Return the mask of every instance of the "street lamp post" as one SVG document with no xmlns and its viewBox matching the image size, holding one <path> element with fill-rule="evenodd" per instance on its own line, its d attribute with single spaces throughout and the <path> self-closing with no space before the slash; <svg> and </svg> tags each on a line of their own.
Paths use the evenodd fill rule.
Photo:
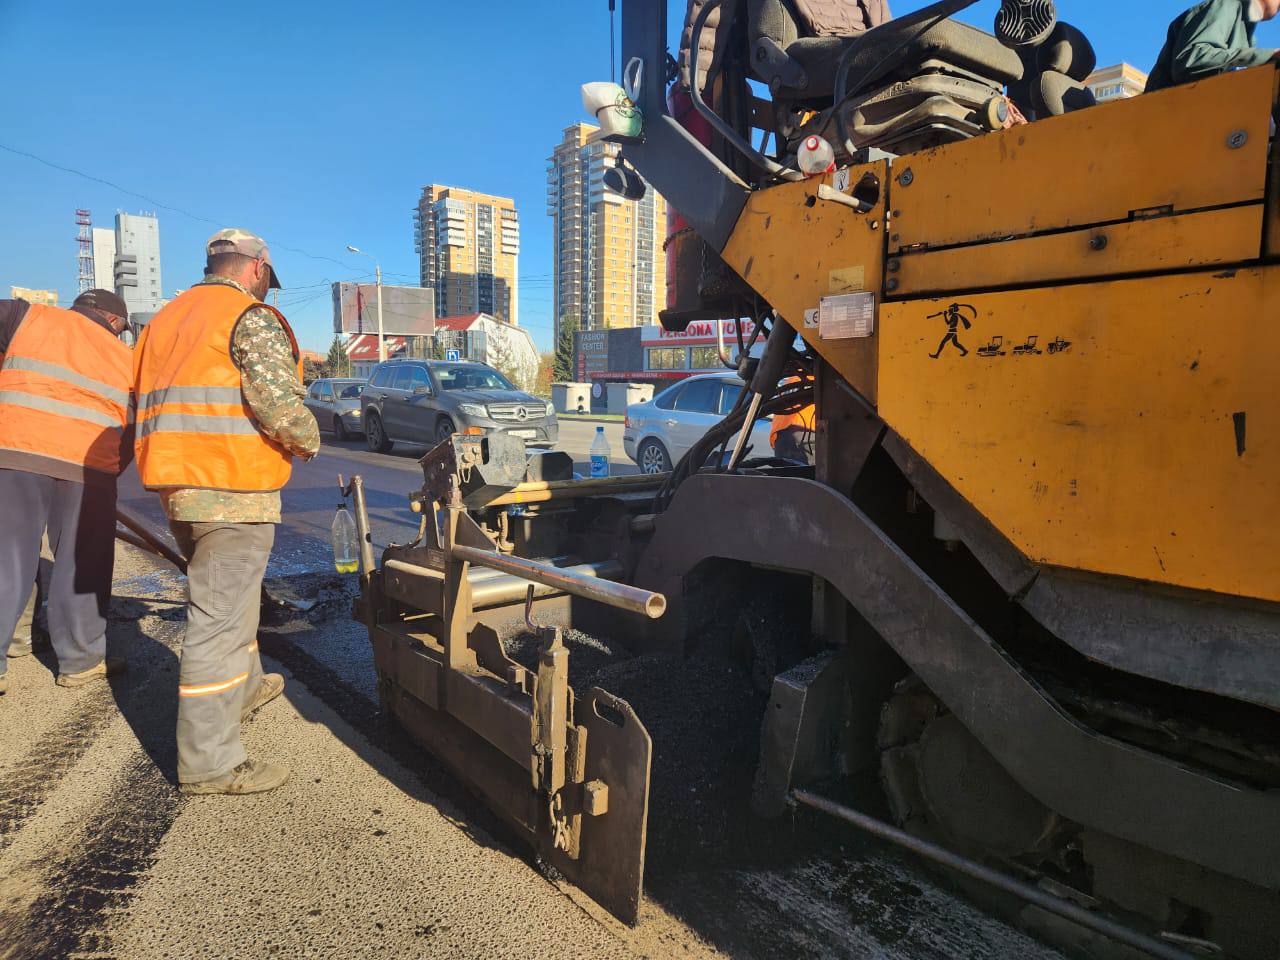
<svg viewBox="0 0 1280 960">
<path fill-rule="evenodd" d="M 373 256 L 360 250 L 354 246 L 348 244 L 346 249 L 350 252 L 365 256 L 372 260 L 375 264 L 376 290 L 378 334 L 378 353 L 379 363 L 387 360 L 384 333 L 382 299 L 382 281 L 380 265 Z"/>
</svg>

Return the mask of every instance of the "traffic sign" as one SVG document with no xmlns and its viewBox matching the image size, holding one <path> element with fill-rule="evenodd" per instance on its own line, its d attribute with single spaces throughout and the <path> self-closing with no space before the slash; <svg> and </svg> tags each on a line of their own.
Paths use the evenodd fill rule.
<svg viewBox="0 0 1280 960">
<path fill-rule="evenodd" d="M 445 361 L 456 362 L 461 360 L 461 352 L 457 349 L 447 349 L 445 352 Z"/>
</svg>

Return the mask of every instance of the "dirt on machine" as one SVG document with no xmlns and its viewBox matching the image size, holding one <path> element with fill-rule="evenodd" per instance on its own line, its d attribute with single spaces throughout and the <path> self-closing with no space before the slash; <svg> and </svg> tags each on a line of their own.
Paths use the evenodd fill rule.
<svg viewBox="0 0 1280 960">
<path fill-rule="evenodd" d="M 711 319 L 722 330 L 721 355 L 746 383 L 735 407 L 667 474 L 579 480 L 565 454 L 528 455 L 507 435 L 455 436 L 424 456 L 417 539 L 374 555 L 358 477 L 350 487 L 362 544 L 360 617 L 370 631 L 383 707 L 484 799 L 546 867 L 626 922 L 636 922 L 644 891 L 651 770 L 665 743 L 609 681 L 623 677 L 578 631 L 623 647 L 667 686 L 669 712 L 697 702 L 707 650 L 739 665 L 755 755 L 753 776 L 718 791 L 702 822 L 762 823 L 804 810 L 897 847 L 1073 956 L 1276 958 L 1280 947 L 1280 391 L 1273 368 L 1280 341 L 1280 156 L 1274 142 L 1280 75 L 1271 64 L 1115 103 L 1095 104 L 1082 81 L 1097 63 L 1087 39 L 1046 2 L 1004 2 L 993 35 L 951 19 L 968 3 L 941 2 L 852 38 L 756 15 L 770 3 L 694 2 L 675 84 L 668 87 L 666 4 L 624 0 L 622 61 L 643 129 L 615 135 L 618 191 L 657 190 L 679 214 L 668 242 L 668 329 Z M 781 461 L 744 445 L 754 421 L 815 406 L 811 460 Z M 813 135 L 834 147 L 834 170 L 806 177 L 796 158 Z M 716 49 L 708 73 L 695 53 Z"/>
</svg>

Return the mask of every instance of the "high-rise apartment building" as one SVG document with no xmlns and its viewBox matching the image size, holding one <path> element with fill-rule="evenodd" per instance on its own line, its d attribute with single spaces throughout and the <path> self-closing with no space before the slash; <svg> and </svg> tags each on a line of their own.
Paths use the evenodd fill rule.
<svg viewBox="0 0 1280 960">
<path fill-rule="evenodd" d="M 132 215 L 120 212 L 115 217 L 115 254 L 113 260 L 114 290 L 126 301 L 131 317 L 136 314 L 149 315 L 159 310 L 163 303 L 160 266 L 160 250 L 157 217 L 147 214 Z M 95 277 L 99 269 L 95 259 Z"/>
<path fill-rule="evenodd" d="M 1098 103 L 1138 96 L 1145 91 L 1149 75 L 1126 63 L 1097 69 L 1085 79 L 1084 84 L 1092 91 Z"/>
<path fill-rule="evenodd" d="M 420 257 L 420 285 L 435 288 L 437 318 L 485 313 L 509 323 L 518 324 L 518 280 L 519 222 L 514 200 L 454 187 L 433 184 L 424 187 L 414 217 L 415 248 Z"/>
<path fill-rule="evenodd" d="M 116 235 L 114 229 L 94 227 L 91 232 L 91 245 L 94 288 L 115 291 L 114 268 L 116 249 Z"/>
<path fill-rule="evenodd" d="M 571 318 L 584 330 L 653 325 L 665 300 L 666 268 L 662 245 L 666 220 L 666 202 L 650 187 L 641 200 L 631 201 L 604 188 L 604 172 L 618 164 L 619 145 L 588 139 L 598 128 L 581 122 L 566 128 L 547 166 L 547 214 L 553 218 L 554 250 L 554 316 L 557 332 L 562 319 Z"/>
</svg>

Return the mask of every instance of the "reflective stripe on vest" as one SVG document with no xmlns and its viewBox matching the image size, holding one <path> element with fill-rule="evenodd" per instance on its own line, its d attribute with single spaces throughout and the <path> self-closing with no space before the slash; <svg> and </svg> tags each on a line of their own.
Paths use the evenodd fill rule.
<svg viewBox="0 0 1280 960">
<path fill-rule="evenodd" d="M 240 318 L 251 308 L 265 308 L 276 315 L 291 342 L 295 361 L 300 357 L 296 341 L 283 315 L 240 290 L 225 284 L 204 284 L 188 289 L 154 316 L 144 331 L 138 345 L 134 371 L 139 400 L 136 451 L 141 480 L 147 488 L 198 488 L 245 492 L 279 491 L 289 480 L 292 456 L 262 432 L 242 396 L 241 374 L 231 357 L 231 341 Z"/>
<path fill-rule="evenodd" d="M 66 462 L 113 476 L 121 472 L 120 455 L 125 428 L 133 421 L 131 350 L 111 332 L 78 312 L 31 304 L 19 324 L 0 366 L 0 448 Z"/>
</svg>

